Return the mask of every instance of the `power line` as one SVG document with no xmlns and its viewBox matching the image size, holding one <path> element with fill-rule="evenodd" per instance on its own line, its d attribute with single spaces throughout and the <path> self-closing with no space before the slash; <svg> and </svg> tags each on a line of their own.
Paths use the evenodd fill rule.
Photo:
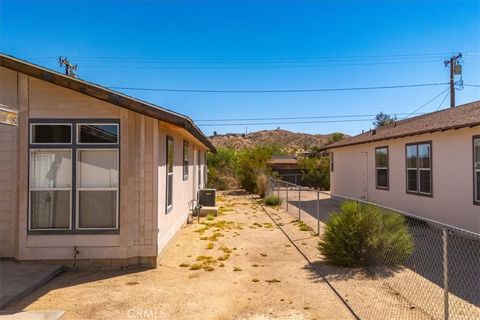
<svg viewBox="0 0 480 320">
<path fill-rule="evenodd" d="M 151 69 L 174 70 L 216 69 L 246 69 L 250 68 L 261 69 L 271 69 L 294 68 L 312 68 L 335 67 L 360 66 L 379 65 L 393 65 L 404 64 L 427 63 L 439 63 L 443 61 L 439 59 L 437 60 L 407 61 L 393 62 L 373 62 L 351 63 L 339 63 L 317 64 L 308 64 L 286 65 L 260 65 L 256 64 L 242 65 L 237 65 L 195 66 L 197 65 L 189 66 L 179 66 L 145 65 L 104 65 L 106 64 L 98 65 L 82 65 L 82 68 L 93 69 Z"/>
<path fill-rule="evenodd" d="M 373 90 L 389 89 L 410 88 L 422 87 L 439 86 L 449 84 L 444 82 L 442 83 L 430 83 L 418 84 L 398 85 L 382 86 L 360 87 L 329 88 L 309 89 L 290 89 L 268 90 L 215 90 L 193 89 L 178 89 L 156 88 L 134 87 L 128 87 L 112 86 L 107 88 L 118 90 L 126 90 L 149 91 L 172 92 L 201 93 L 293 93 L 318 92 L 341 91 L 350 91 Z"/>
<path fill-rule="evenodd" d="M 450 92 L 446 92 L 448 93 L 446 94 L 441 102 L 436 109 L 437 112 L 439 110 L 446 99 L 450 94 Z"/>
<path fill-rule="evenodd" d="M 414 114 L 424 107 L 431 103 L 432 102 L 440 96 L 449 90 L 451 89 L 448 87 L 437 95 L 422 105 L 409 114 L 408 114 L 406 118 L 407 118 Z"/>
<path fill-rule="evenodd" d="M 282 122 L 275 122 L 253 123 L 231 123 L 217 124 L 219 123 L 211 124 L 199 124 L 197 125 L 201 127 L 218 126 L 244 126 L 267 125 L 275 125 L 298 124 L 305 124 L 328 123 L 332 123 L 355 122 L 369 122 L 375 120 L 374 118 L 371 118 L 367 119 L 354 119 L 336 120 L 304 121 Z"/>
<path fill-rule="evenodd" d="M 439 52 L 437 53 L 414 53 L 398 54 L 376 55 L 364 55 L 342 56 L 327 56 L 305 57 L 278 57 L 274 58 L 270 57 L 264 58 L 257 57 L 247 58 L 178 58 L 140 57 L 99 56 L 70 56 L 76 60 L 91 61 L 145 61 L 190 62 L 216 62 L 255 61 L 307 61 L 318 60 L 322 61 L 329 60 L 334 60 L 339 61 L 357 59 L 409 59 L 414 58 L 443 57 L 446 55 L 452 54 L 454 52 Z M 43 57 L 31 57 L 28 59 L 32 60 L 51 59 L 56 57 L 48 56 Z M 478 55 L 478 52 L 467 52 L 465 55 L 469 56 Z"/>
<path fill-rule="evenodd" d="M 234 118 L 212 119 L 198 119 L 194 120 L 196 123 L 201 122 L 215 122 L 224 121 L 228 122 L 231 121 L 255 121 L 278 120 L 290 120 L 313 119 L 322 119 L 343 118 L 374 117 L 377 115 L 369 114 L 363 115 L 341 115 L 319 116 L 312 116 L 290 117 L 276 117 L 254 118 Z M 408 115 L 408 113 L 394 113 L 386 115 L 395 116 Z M 417 114 L 423 114 L 422 112 Z"/>
</svg>

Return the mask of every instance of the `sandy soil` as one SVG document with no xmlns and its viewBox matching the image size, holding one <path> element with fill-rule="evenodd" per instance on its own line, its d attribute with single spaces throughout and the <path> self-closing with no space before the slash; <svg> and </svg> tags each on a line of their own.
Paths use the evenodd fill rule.
<svg viewBox="0 0 480 320">
<path fill-rule="evenodd" d="M 65 319 L 250 319 L 353 319 L 352 315 L 333 291 L 257 204 L 248 196 L 235 193 L 220 196 L 221 215 L 210 222 L 204 217 L 201 222 L 206 224 L 192 224 L 182 230 L 172 246 L 166 253 L 157 269 L 141 270 L 65 273 L 31 295 L 11 306 L 6 310 L 34 310 L 59 309 L 67 311 Z M 291 228 L 298 246 L 308 247 L 311 255 L 315 255 L 317 238 L 308 231 L 300 231 L 289 215 L 282 210 L 271 209 L 281 223 Z"/>
<path fill-rule="evenodd" d="M 311 228 L 310 233 L 313 237 L 305 239 L 297 231 L 303 225 L 298 223 L 286 223 L 282 227 L 312 263 L 312 267 L 319 275 L 324 276 L 333 287 L 361 319 L 443 319 L 444 311 L 444 290 L 436 284 L 407 268 L 399 268 L 395 270 L 378 269 L 375 274 L 368 274 L 362 269 L 354 269 L 340 268 L 328 265 L 322 262 L 322 258 L 316 248 L 319 238 L 313 236 L 317 231 L 317 192 L 304 190 L 301 195 L 300 216 L 304 224 L 302 229 Z M 268 211 L 278 223 L 290 222 L 299 217 L 298 202 L 298 192 L 290 189 L 288 212 L 286 202 L 286 188 L 281 188 L 279 194 L 276 190 L 274 194 L 279 196 L 284 200 L 280 210 L 266 207 Z M 480 308 L 450 293 L 449 297 L 450 307 L 450 319 L 480 319 Z M 319 193 L 319 200 L 320 234 L 322 234 L 330 212 L 338 211 L 340 202 L 334 200 L 326 193 Z"/>
</svg>

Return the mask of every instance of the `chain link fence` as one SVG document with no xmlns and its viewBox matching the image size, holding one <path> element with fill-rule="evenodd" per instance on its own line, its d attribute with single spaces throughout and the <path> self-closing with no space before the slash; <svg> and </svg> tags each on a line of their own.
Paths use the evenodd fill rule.
<svg viewBox="0 0 480 320">
<path fill-rule="evenodd" d="M 286 181 L 270 179 L 268 193 L 282 198 L 282 207 L 296 220 L 301 220 L 312 229 L 320 238 L 331 213 L 339 210 L 341 203 L 346 200 L 354 200 L 358 203 L 371 204 L 384 209 L 382 214 L 391 214 L 395 212 L 404 216 L 407 229 L 413 243 L 413 250 L 411 254 L 401 266 L 395 266 L 395 257 L 378 254 L 373 265 L 365 268 L 342 268 L 328 265 L 320 260 L 318 263 L 320 272 L 345 299 L 359 317 L 365 319 L 480 319 L 480 235 L 468 231 L 360 200 L 342 197 L 300 186 Z"/>
</svg>

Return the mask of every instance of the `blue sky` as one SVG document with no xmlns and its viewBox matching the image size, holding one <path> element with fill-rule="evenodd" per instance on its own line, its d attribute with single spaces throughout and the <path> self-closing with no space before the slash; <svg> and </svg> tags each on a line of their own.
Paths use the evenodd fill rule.
<svg viewBox="0 0 480 320">
<path fill-rule="evenodd" d="M 106 86 L 154 88 L 223 90 L 264 90 L 337 88 L 448 82 L 448 71 L 441 61 L 459 51 L 465 53 L 463 65 L 464 84 L 480 85 L 480 1 L 435 1 L 413 2 L 374 1 L 246 2 L 221 1 L 213 2 L 128 2 L 124 1 L 50 2 L 0 1 L 0 51 L 60 71 L 56 59 L 60 54 L 79 64 L 79 77 Z M 389 113 L 410 113 L 444 90 L 446 85 L 404 89 L 294 93 L 191 93 L 119 90 L 128 94 L 188 115 L 195 120 L 240 118 L 313 117 L 348 115 L 371 115 L 383 111 Z M 314 133 L 342 132 L 355 134 L 371 127 L 370 117 L 355 118 L 366 121 L 299 124 L 276 124 L 280 122 L 310 121 L 309 119 L 259 121 L 276 123 L 269 125 L 252 125 L 252 121 L 231 121 L 242 125 L 201 127 L 206 133 L 243 132 L 280 127 L 287 130 Z M 463 103 L 480 99 L 480 87 L 466 87 L 457 93 L 457 103 Z M 441 96 L 418 112 L 427 112 L 448 106 L 450 100 Z"/>
</svg>

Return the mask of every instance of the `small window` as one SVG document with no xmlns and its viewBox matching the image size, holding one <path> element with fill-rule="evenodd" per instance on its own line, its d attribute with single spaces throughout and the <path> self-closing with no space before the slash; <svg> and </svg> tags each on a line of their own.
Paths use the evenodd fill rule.
<svg viewBox="0 0 480 320">
<path fill-rule="evenodd" d="M 474 172 L 474 203 L 478 205 L 480 205 L 480 136 L 476 136 L 473 140 L 473 150 Z"/>
<path fill-rule="evenodd" d="M 31 144 L 70 144 L 72 141 L 72 126 L 69 124 L 31 124 Z"/>
<path fill-rule="evenodd" d="M 380 189 L 389 189 L 389 166 L 388 147 L 379 147 L 375 149 L 375 155 L 376 177 L 376 187 Z"/>
<path fill-rule="evenodd" d="M 198 181 L 198 188 L 201 189 L 202 187 L 202 178 L 201 161 L 201 154 L 199 149 L 197 152 L 197 163 Z"/>
<path fill-rule="evenodd" d="M 188 142 L 184 140 L 183 143 L 183 180 L 187 180 L 189 175 L 189 144 Z"/>
<path fill-rule="evenodd" d="M 334 172 L 334 154 L 332 151 L 330 154 L 330 171 L 333 172 Z"/>
<path fill-rule="evenodd" d="M 78 124 L 78 144 L 114 144 L 118 143 L 118 124 Z"/>
<path fill-rule="evenodd" d="M 408 193 L 413 193 L 423 195 L 432 195 L 432 182 L 431 165 L 432 161 L 431 142 L 424 143 L 408 144 L 406 147 L 406 176 L 407 182 L 406 188 Z"/>
<path fill-rule="evenodd" d="M 173 179 L 174 157 L 174 141 L 172 137 L 168 136 L 167 135 L 166 156 L 166 174 L 167 172 L 166 179 L 166 208 L 167 214 L 173 207 Z"/>
</svg>

